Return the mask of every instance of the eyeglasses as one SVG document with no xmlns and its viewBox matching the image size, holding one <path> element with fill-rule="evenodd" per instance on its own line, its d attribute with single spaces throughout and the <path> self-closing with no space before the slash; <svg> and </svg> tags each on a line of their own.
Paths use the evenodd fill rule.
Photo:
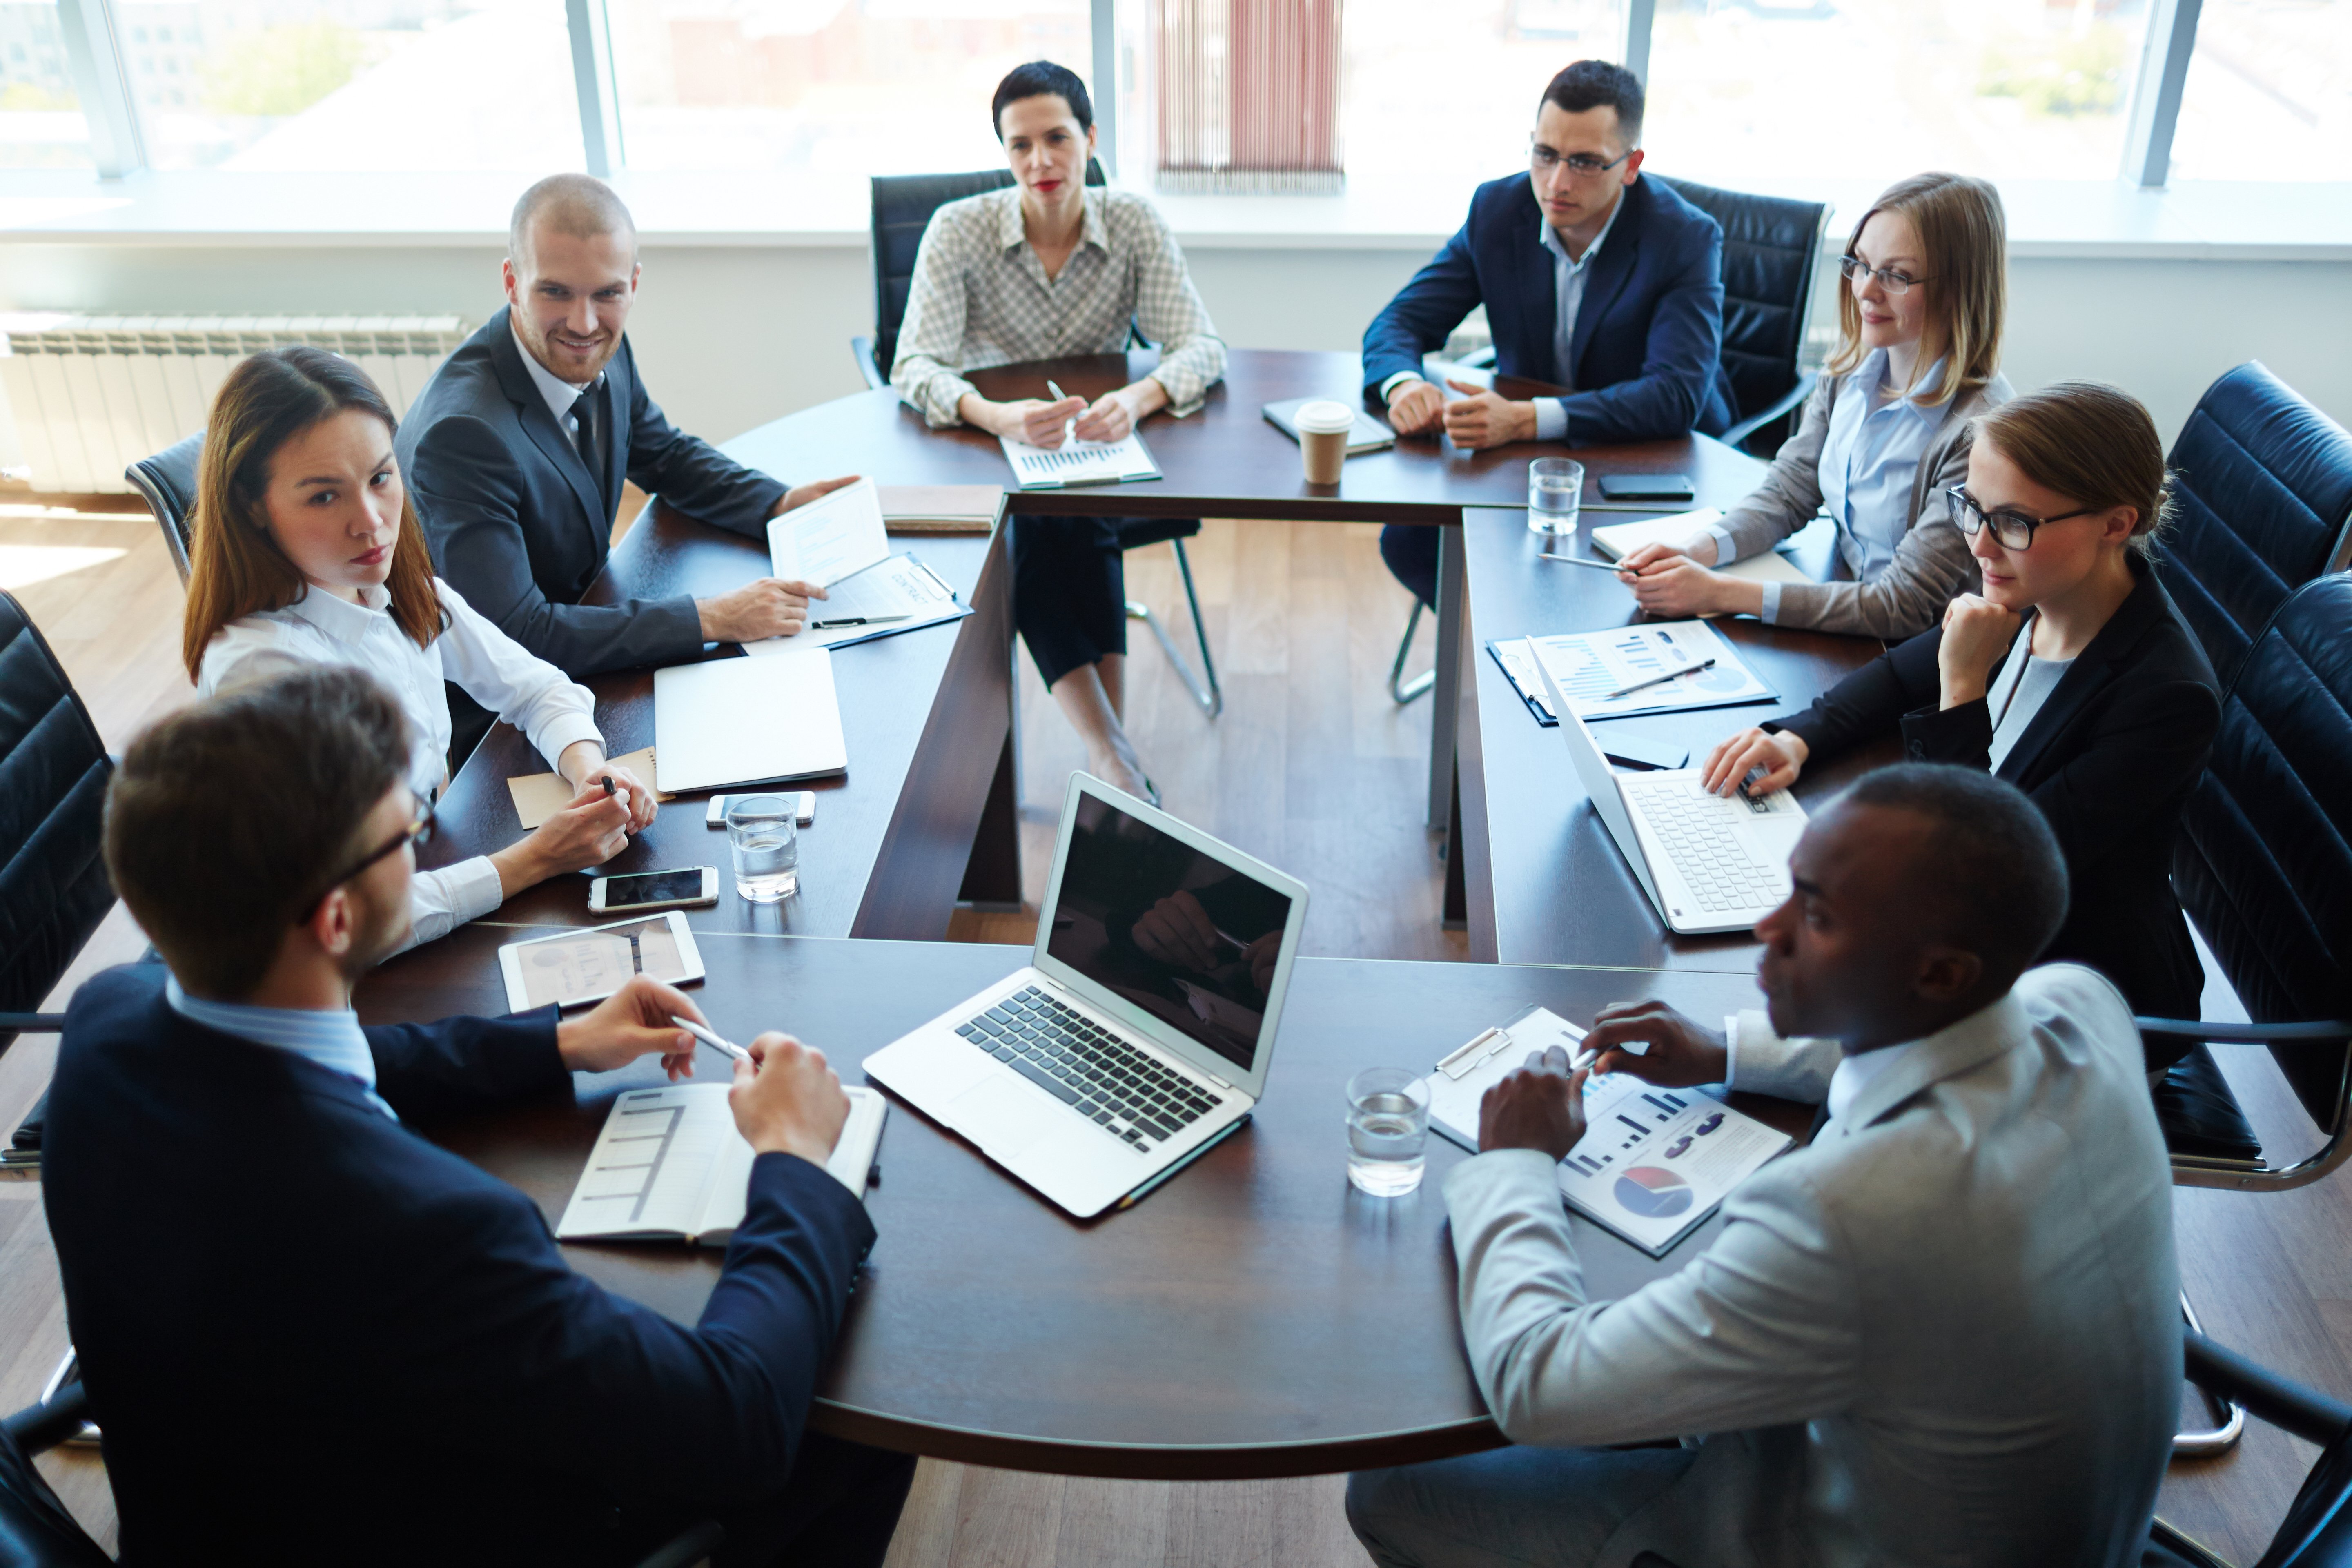
<svg viewBox="0 0 2352 1568">
<path fill-rule="evenodd" d="M 1564 162 L 1571 175 L 1579 179 L 1593 179 L 1618 167 L 1633 155 L 1631 150 L 1615 159 L 1605 162 L 1585 153 L 1570 154 L 1564 158 L 1556 150 L 1541 144 L 1531 142 L 1529 157 L 1532 169 L 1538 174 L 1549 174 Z"/>
<path fill-rule="evenodd" d="M 436 811 L 433 803 L 421 796 L 413 796 L 416 808 L 415 816 L 403 830 L 387 843 L 331 879 L 318 897 L 306 905 L 297 923 L 309 921 L 332 891 L 355 879 L 380 861 L 407 847 L 430 842 L 436 825 Z"/>
<path fill-rule="evenodd" d="M 1987 512 L 1959 486 L 1952 486 L 1944 491 L 1952 521 L 1964 536 L 1972 539 L 1989 523 L 1998 542 L 2006 549 L 2022 551 L 2030 547 L 2036 530 L 2048 524 L 2088 515 L 2104 509 L 2087 508 L 2039 520 L 2016 510 L 2002 508 Z"/>
<path fill-rule="evenodd" d="M 1849 281 L 1859 283 L 1864 279 L 1874 278 L 1888 295 L 1899 296 L 1908 292 L 1912 288 L 1932 279 L 1916 277 L 1895 270 L 1872 268 L 1859 257 L 1848 256 L 1842 258 L 1840 264 L 1841 271 Z"/>
</svg>

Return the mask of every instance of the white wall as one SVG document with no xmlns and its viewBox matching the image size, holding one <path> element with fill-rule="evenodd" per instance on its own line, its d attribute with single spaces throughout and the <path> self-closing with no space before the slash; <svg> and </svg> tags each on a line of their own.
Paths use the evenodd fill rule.
<svg viewBox="0 0 2352 1568">
<path fill-rule="evenodd" d="M 2246 359 L 2259 359 L 2340 422 L 2352 422 L 2352 262 L 2052 258 L 2028 256 L 2013 259 L 2007 372 L 2021 390 L 2067 375 L 2110 379 L 2143 397 L 2168 441 L 2212 378 Z M 840 246 L 649 246 L 645 283 L 631 335 L 653 393 L 682 426 L 717 440 L 860 385 L 845 343 L 871 325 L 870 273 L 863 248 Z M 498 246 L 267 247 L 248 245 L 17 243 L 0 247 L 0 308 L 174 313 L 455 313 L 477 322 L 498 306 Z M 1353 350 L 1364 322 L 1426 257 L 1423 251 L 1194 247 L 1191 264 L 1212 315 L 1234 346 Z"/>
</svg>

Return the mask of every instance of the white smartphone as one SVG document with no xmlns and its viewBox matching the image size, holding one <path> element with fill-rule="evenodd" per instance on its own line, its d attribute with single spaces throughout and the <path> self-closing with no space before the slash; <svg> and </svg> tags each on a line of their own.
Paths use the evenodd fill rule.
<svg viewBox="0 0 2352 1568">
<path fill-rule="evenodd" d="M 500 947 L 499 955 L 510 1011 L 519 1013 L 552 1004 L 566 1007 L 599 1001 L 613 994 L 631 975 L 642 972 L 671 984 L 688 984 L 705 978 L 703 963 L 683 914 L 674 911 L 567 931 Z"/>
<path fill-rule="evenodd" d="M 709 905 L 718 901 L 718 872 L 716 867 L 701 867 L 594 878 L 590 887 L 588 908 L 593 914 L 615 913 Z"/>
<path fill-rule="evenodd" d="M 772 791 L 745 793 L 792 795 L 797 796 L 795 812 L 796 826 L 808 826 L 813 820 L 816 798 L 815 791 Z M 719 828 L 725 826 L 725 811 L 730 800 L 745 797 L 741 795 L 719 795 L 710 797 L 706 816 L 706 826 Z"/>
</svg>

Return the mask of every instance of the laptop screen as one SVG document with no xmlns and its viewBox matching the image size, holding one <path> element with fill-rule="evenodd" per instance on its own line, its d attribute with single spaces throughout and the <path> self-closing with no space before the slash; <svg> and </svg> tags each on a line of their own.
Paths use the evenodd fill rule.
<svg viewBox="0 0 2352 1568">
<path fill-rule="evenodd" d="M 1051 957 L 1168 1024 L 1245 1071 L 1253 1068 L 1291 907 L 1290 897 L 1090 794 L 1081 794 L 1076 805 L 1046 950 Z"/>
</svg>

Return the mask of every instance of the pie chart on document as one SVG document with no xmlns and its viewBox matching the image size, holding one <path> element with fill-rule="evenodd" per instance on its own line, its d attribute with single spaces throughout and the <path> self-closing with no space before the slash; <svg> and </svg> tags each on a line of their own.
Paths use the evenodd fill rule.
<svg viewBox="0 0 2352 1568">
<path fill-rule="evenodd" d="M 1650 1218 L 1668 1218 L 1686 1212 L 1694 1203 L 1692 1190 L 1679 1174 L 1656 1167 L 1639 1165 L 1625 1170 L 1615 1182 L 1614 1194 L 1618 1202 L 1629 1212 Z"/>
</svg>

